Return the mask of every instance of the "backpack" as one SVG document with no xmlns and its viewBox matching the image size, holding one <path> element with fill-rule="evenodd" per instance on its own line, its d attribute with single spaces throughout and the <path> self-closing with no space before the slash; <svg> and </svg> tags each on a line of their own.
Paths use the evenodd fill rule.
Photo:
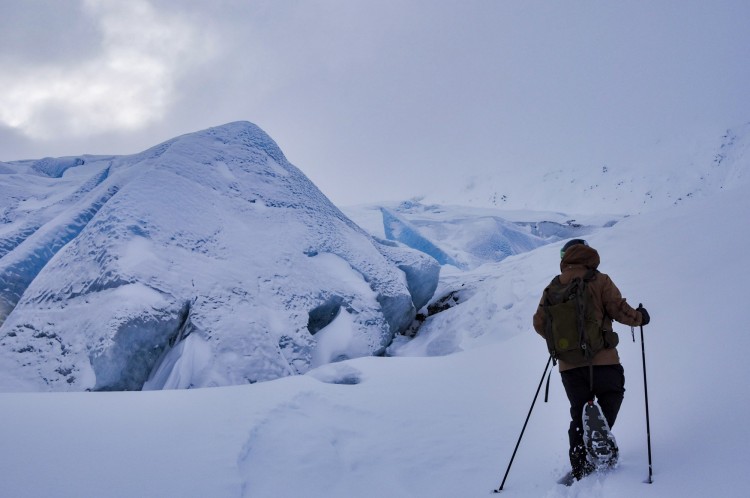
<svg viewBox="0 0 750 498">
<path fill-rule="evenodd" d="M 596 319 L 593 301 L 593 295 L 587 284 L 596 278 L 597 270 L 589 270 L 583 278 L 578 277 L 565 285 L 561 283 L 559 276 L 555 277 L 544 291 L 542 304 L 546 318 L 546 327 L 545 334 L 549 352 L 554 360 L 561 360 L 576 365 L 586 364 L 591 365 L 593 358 L 601 349 L 615 346 L 606 343 L 601 321 Z"/>
</svg>

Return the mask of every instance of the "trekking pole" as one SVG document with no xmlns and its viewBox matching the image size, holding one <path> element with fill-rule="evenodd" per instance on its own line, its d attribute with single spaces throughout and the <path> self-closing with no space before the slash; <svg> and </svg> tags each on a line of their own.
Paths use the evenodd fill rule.
<svg viewBox="0 0 750 498">
<path fill-rule="evenodd" d="M 644 340 L 643 325 L 640 326 L 643 366 L 644 388 L 645 399 L 646 419 L 647 442 L 648 454 L 648 463 L 649 471 L 647 483 L 653 483 L 652 474 L 652 466 L 651 445 L 650 430 L 649 411 L 647 387 L 646 364 L 645 349 Z M 638 307 L 642 307 L 641 303 Z"/>
<path fill-rule="evenodd" d="M 552 361 L 552 356 L 550 356 L 546 364 L 544 371 L 537 389 L 532 403 L 517 442 L 509 463 L 501 484 L 498 489 L 494 490 L 494 493 L 498 493 L 502 491 L 509 472 L 524 433 L 534 406 L 542 386 L 543 382 L 551 361 Z"/>
</svg>

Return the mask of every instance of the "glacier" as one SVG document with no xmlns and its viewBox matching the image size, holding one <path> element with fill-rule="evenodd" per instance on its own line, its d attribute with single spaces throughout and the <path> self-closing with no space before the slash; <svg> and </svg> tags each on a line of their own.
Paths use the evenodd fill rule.
<svg viewBox="0 0 750 498">
<path fill-rule="evenodd" d="M 625 216 L 600 213 L 571 216 L 560 212 L 513 211 L 465 206 L 449 206 L 423 203 L 420 198 L 396 203 L 388 203 L 343 207 L 347 216 L 375 236 L 410 247 L 431 256 L 443 266 L 463 270 L 471 270 L 485 264 L 499 262 L 510 256 L 522 254 L 544 245 L 568 238 L 584 236 L 604 227 L 610 227 L 623 220 Z"/>
<path fill-rule="evenodd" d="M 430 300 L 437 286 L 441 266 L 432 257 L 395 242 L 371 236 L 340 211 L 299 169 L 289 163 L 275 142 L 256 125 L 246 122 L 236 122 L 175 138 L 138 154 L 126 156 L 87 156 L 2 163 L 0 170 L 0 325 L 0 391 L 130 390 L 205 387 L 253 383 L 306 372 L 312 367 L 354 357 L 383 354 L 398 333 L 410 327 L 418 310 Z"/>
</svg>

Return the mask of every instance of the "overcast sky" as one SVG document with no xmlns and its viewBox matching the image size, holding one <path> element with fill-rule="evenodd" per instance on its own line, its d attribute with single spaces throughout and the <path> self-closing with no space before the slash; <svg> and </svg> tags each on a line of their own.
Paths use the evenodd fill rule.
<svg viewBox="0 0 750 498">
<path fill-rule="evenodd" d="M 435 182 L 459 182 L 467 172 L 494 171 L 509 175 L 626 156 L 653 141 L 698 129 L 722 129 L 750 121 L 750 1 L 498 0 L 288 0 L 251 1 L 229 0 L 0 0 L 0 161 L 81 154 L 122 154 L 138 152 L 172 137 L 237 120 L 254 121 L 276 140 L 290 161 L 302 169 L 334 202 L 342 205 L 409 198 Z"/>
</svg>

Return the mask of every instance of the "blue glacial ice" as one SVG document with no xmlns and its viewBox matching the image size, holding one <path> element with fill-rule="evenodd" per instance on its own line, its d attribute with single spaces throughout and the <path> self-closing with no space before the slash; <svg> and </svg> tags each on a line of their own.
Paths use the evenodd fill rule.
<svg viewBox="0 0 750 498">
<path fill-rule="evenodd" d="M 252 383 L 306 372 L 312 365 L 383 352 L 397 335 L 411 324 L 418 308 L 429 300 L 436 287 L 440 267 L 430 256 L 374 239 L 343 214 L 294 166 L 289 163 L 272 139 L 252 123 L 238 122 L 178 137 L 133 156 L 87 157 L 85 161 L 54 161 L 5 163 L 18 174 L 2 176 L 29 180 L 21 185 L 0 179 L 0 191 L 8 194 L 0 237 L 5 252 L 0 258 L 0 390 L 124 390 L 203 387 Z"/>
</svg>

